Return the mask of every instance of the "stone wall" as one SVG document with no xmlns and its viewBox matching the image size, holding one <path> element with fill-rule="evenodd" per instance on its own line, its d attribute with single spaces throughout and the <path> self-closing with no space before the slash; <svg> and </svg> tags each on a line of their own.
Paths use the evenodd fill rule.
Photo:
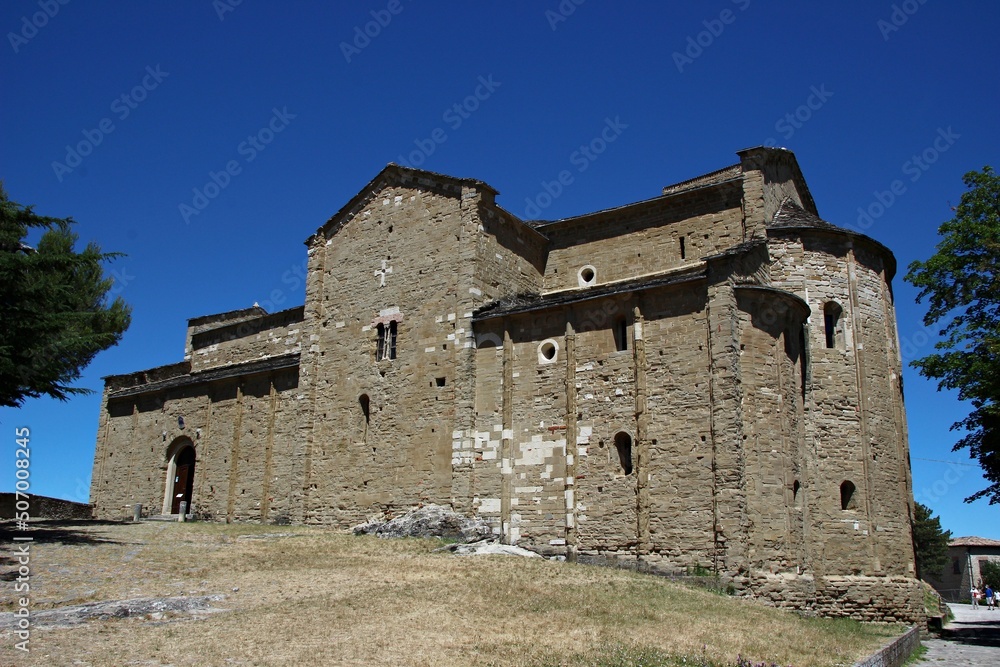
<svg viewBox="0 0 1000 667">
<path fill-rule="evenodd" d="M 775 606 L 809 612 L 828 617 L 847 617 L 866 622 L 884 622 L 923 625 L 926 619 L 922 589 L 918 580 L 901 576 L 878 577 L 861 575 L 816 577 L 805 575 L 755 573 L 750 577 L 733 580 L 738 595 L 747 595 Z"/>
<path fill-rule="evenodd" d="M 190 446 L 195 449 L 194 490 L 191 512 L 201 517 L 229 521 L 250 520 L 268 522 L 295 512 L 289 502 L 292 488 L 296 426 L 297 367 L 271 371 L 114 398 L 105 393 L 106 411 L 102 412 L 90 498 L 97 518 L 117 518 L 131 514 L 131 506 L 140 502 L 147 514 L 169 513 L 172 490 L 171 461 L 181 447 Z"/>
<path fill-rule="evenodd" d="M 715 188 L 682 192 L 601 212 L 548 224 L 539 228 L 549 239 L 549 254 L 545 268 L 544 291 L 549 292 L 590 286 L 580 272 L 587 266 L 594 271 L 593 286 L 661 272 L 696 263 L 700 259 L 743 242 L 741 199 L 742 191 L 738 182 L 724 184 Z"/>
<path fill-rule="evenodd" d="M 226 365 L 285 354 L 299 353 L 301 349 L 301 326 L 303 319 L 302 306 L 274 313 L 222 323 L 211 326 L 189 327 L 189 356 L 192 373 Z"/>
<path fill-rule="evenodd" d="M 87 520 L 92 518 L 93 512 L 92 508 L 89 504 L 42 496 L 29 494 L 29 507 L 27 511 L 31 520 Z M 0 519 L 15 519 L 16 503 L 24 500 L 23 494 L 19 499 L 14 492 L 1 492 L 0 497 Z"/>
<path fill-rule="evenodd" d="M 157 512 L 169 510 L 176 463 L 188 445 L 196 451 L 193 511 L 204 518 L 232 521 L 293 521 L 345 526 L 424 503 L 440 503 L 485 517 L 502 540 L 572 557 L 622 559 L 667 573 L 708 569 L 748 594 L 797 608 L 883 620 L 916 617 L 910 520 L 912 497 L 891 282 L 895 268 L 891 253 L 874 241 L 820 221 L 794 158 L 784 150 L 741 151 L 741 164 L 666 189 L 661 197 L 580 217 L 530 226 L 498 206 L 488 185 L 390 165 L 309 238 L 305 304 L 273 315 L 254 308 L 190 320 L 184 363 L 107 378 L 91 493 L 98 516 L 116 516 L 137 501 Z"/>
<path fill-rule="evenodd" d="M 906 449 L 906 430 L 900 383 L 901 370 L 889 280 L 880 256 L 870 251 L 870 242 L 856 246 L 851 236 L 816 231 L 771 233 L 769 244 L 774 260 L 771 271 L 775 283 L 807 299 L 812 312 L 809 329 L 809 388 L 806 406 L 807 438 L 812 442 L 808 477 L 802 481 L 807 525 L 814 535 L 810 544 L 809 566 L 818 574 L 843 575 L 866 573 L 913 576 L 914 566 L 909 520 L 913 500 Z M 839 315 L 828 337 L 825 309 L 832 303 Z M 846 507 L 842 507 L 841 487 L 847 482 L 856 489 Z"/>
</svg>

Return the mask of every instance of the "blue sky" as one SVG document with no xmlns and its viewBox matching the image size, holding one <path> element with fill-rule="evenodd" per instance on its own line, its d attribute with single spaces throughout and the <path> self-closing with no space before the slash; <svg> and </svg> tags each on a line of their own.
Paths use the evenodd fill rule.
<svg viewBox="0 0 1000 667">
<path fill-rule="evenodd" d="M 997 31 L 1000 4 L 931 0 L 853 3 L 729 0 L 699 3 L 549 1 L 462 5 L 405 0 L 325 3 L 204 0 L 167 3 L 11 0 L 0 5 L 0 63 L 5 99 L 0 112 L 0 175 L 11 198 L 50 216 L 74 216 L 81 239 L 127 255 L 107 267 L 117 279 L 114 290 L 134 306 L 133 323 L 120 345 L 99 355 L 78 384 L 98 392 L 66 403 L 42 399 L 0 413 L 0 488 L 14 489 L 14 427 L 32 428 L 32 492 L 85 501 L 88 497 L 103 377 L 181 360 L 187 318 L 261 304 L 275 311 L 303 302 L 304 240 L 390 161 L 487 181 L 500 192 L 498 203 L 520 216 L 559 218 L 656 196 L 663 186 L 733 164 L 738 149 L 766 143 L 794 150 L 824 219 L 863 231 L 894 250 L 901 270 L 894 283 L 903 353 L 908 361 L 932 351 L 935 331 L 925 329 L 913 289 L 901 280 L 908 263 L 932 254 L 938 229 L 962 194 L 964 172 L 1000 163 Z M 946 529 L 1000 539 L 1000 509 L 961 501 L 985 484 L 966 452 L 950 452 L 959 435 L 948 429 L 968 408 L 907 367 L 905 377 L 915 497 L 939 514 Z M 615 138 L 599 155 L 577 153 L 611 124 Z M 539 197 L 563 169 L 574 179 L 554 198 Z"/>
</svg>

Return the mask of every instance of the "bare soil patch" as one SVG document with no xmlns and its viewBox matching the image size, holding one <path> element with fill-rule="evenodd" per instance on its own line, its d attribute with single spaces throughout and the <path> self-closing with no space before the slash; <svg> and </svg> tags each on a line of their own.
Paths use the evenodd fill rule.
<svg viewBox="0 0 1000 667">
<path fill-rule="evenodd" d="M 138 524 L 79 524 L 37 530 L 31 552 L 31 609 L 41 621 L 32 629 L 29 655 L 12 649 L 16 639 L 9 628 L 0 630 L 0 665 L 435 665 L 491 665 L 535 667 L 541 665 L 634 664 L 608 661 L 611 653 L 703 656 L 720 664 L 734 664 L 738 654 L 798 667 L 849 665 L 903 631 L 901 627 L 807 618 L 629 571 L 507 556 L 457 556 L 437 550 L 440 540 L 387 540 L 312 527 L 154 523 Z M 95 615 L 71 627 L 45 624 L 41 612 L 139 600 L 154 601 L 132 614 Z M 13 612 L 15 601 L 12 586 L 0 601 L 0 612 Z M 174 610 L 155 607 L 155 599 L 182 600 Z M 0 576 L 16 567 L 6 560 L 0 563 Z M 191 613 L 203 610 L 206 599 L 217 613 Z"/>
</svg>

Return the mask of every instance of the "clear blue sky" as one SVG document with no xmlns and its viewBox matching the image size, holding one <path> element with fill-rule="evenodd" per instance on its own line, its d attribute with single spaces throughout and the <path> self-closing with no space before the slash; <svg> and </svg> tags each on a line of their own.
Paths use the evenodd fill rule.
<svg viewBox="0 0 1000 667">
<path fill-rule="evenodd" d="M 571 169 L 575 180 L 536 217 L 559 218 L 656 196 L 663 186 L 734 163 L 738 149 L 770 142 L 795 151 L 822 216 L 837 225 L 859 227 L 859 208 L 873 212 L 860 228 L 894 250 L 901 270 L 894 283 L 904 355 L 910 360 L 932 351 L 934 333 L 925 331 L 913 289 L 900 279 L 908 262 L 932 254 L 938 229 L 962 194 L 964 172 L 1000 163 L 997 29 L 1000 25 L 1000 3 L 937 1 L 846 3 L 732 0 L 697 3 L 562 1 L 460 4 L 402 0 L 329 3 L 192 0 L 172 3 L 9 0 L 0 5 L 0 59 L 4 96 L 0 118 L 0 174 L 11 198 L 50 216 L 74 216 L 82 239 L 128 255 L 112 264 L 118 292 L 134 307 L 133 323 L 120 345 L 98 356 L 79 384 L 98 393 L 66 402 L 31 400 L 21 410 L 0 410 L 0 490 L 14 489 L 14 426 L 32 428 L 32 491 L 85 502 L 88 495 L 103 376 L 180 361 L 187 318 L 261 304 L 274 311 L 302 303 L 303 241 L 391 160 L 488 182 L 500 191 L 499 203 L 520 216 L 562 169 Z M 905 379 L 915 494 L 956 534 L 1000 538 L 1000 510 L 985 503 L 961 502 L 985 483 L 965 452 L 950 452 L 959 435 L 948 430 L 968 409 L 907 367 Z M 621 133 L 596 159 L 573 163 L 573 152 L 599 135 L 609 118 Z"/>
</svg>

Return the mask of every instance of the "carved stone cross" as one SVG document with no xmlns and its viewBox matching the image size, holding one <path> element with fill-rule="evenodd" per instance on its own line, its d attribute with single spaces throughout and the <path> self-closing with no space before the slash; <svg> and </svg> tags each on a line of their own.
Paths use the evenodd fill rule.
<svg viewBox="0 0 1000 667">
<path fill-rule="evenodd" d="M 380 287 L 385 287 L 385 282 L 386 274 L 392 273 L 392 267 L 387 267 L 387 260 L 382 260 L 382 266 L 381 270 L 375 270 L 373 275 L 380 278 Z"/>
</svg>

